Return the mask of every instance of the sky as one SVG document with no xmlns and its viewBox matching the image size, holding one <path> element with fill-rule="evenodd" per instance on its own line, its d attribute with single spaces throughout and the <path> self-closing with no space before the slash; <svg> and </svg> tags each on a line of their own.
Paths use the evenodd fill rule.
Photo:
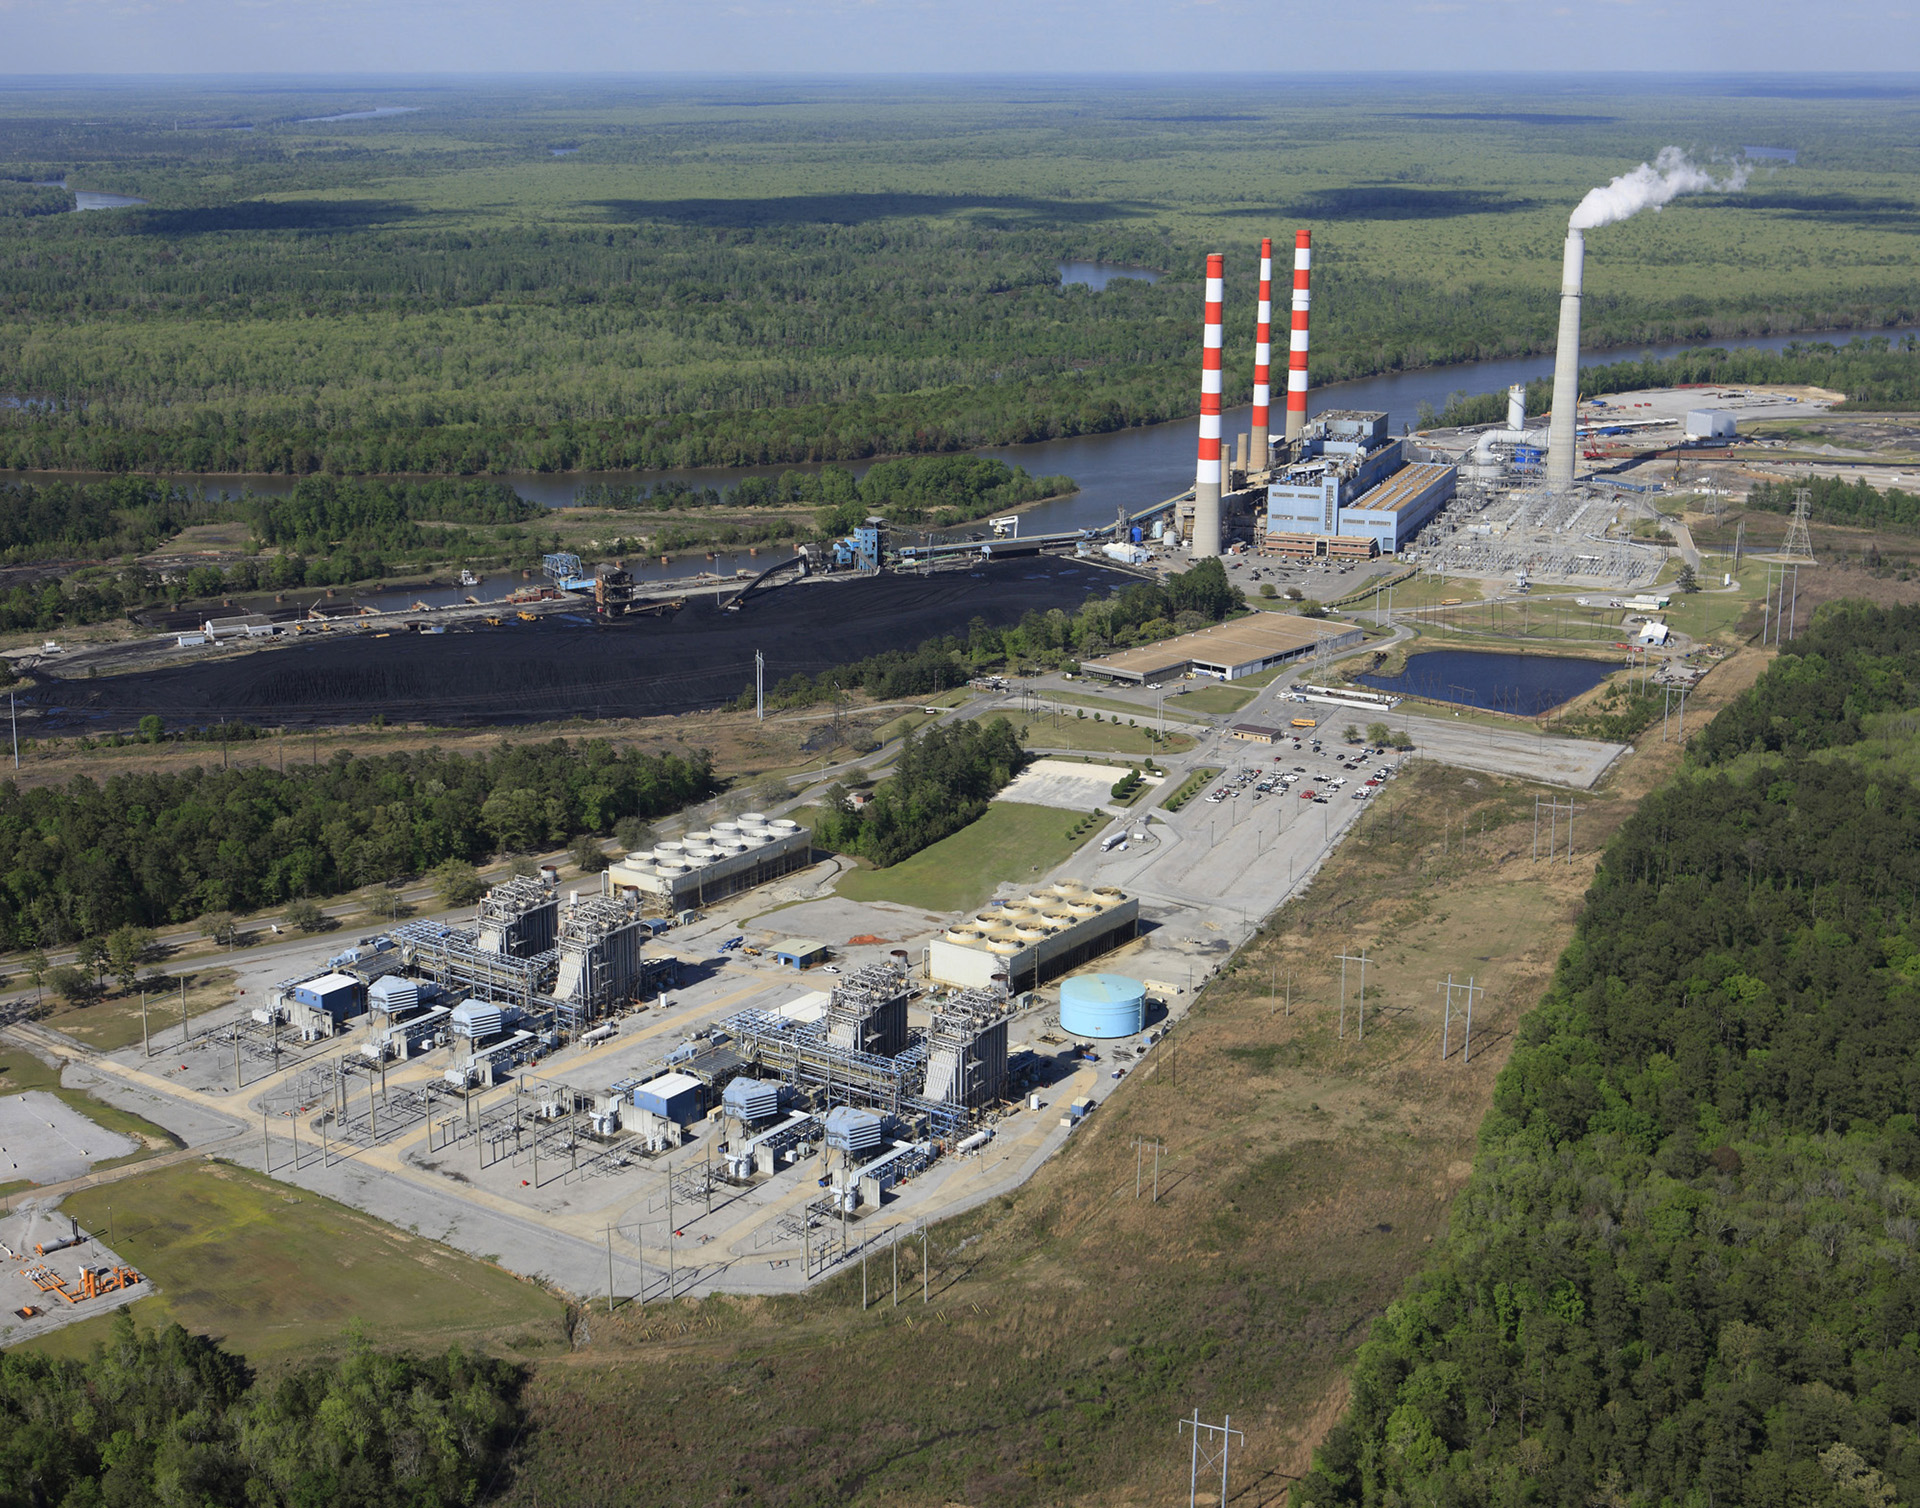
<svg viewBox="0 0 1920 1508">
<path fill-rule="evenodd" d="M 1901 72 L 1920 69 L 1920 0 L 1313 0 L 621 0 L 0 0 L 0 75 L 442 72 L 786 74 L 1279 72 L 1312 54 L 1333 73 L 1434 71 Z"/>
</svg>

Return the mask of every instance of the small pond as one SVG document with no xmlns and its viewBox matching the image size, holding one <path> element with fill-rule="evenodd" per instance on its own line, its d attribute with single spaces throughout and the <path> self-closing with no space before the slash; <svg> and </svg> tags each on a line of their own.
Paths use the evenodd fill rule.
<svg viewBox="0 0 1920 1508">
<path fill-rule="evenodd" d="M 1153 283 L 1159 281 L 1162 274 L 1144 269 L 1103 263 L 1080 261 L 1064 261 L 1059 264 L 1061 286 L 1083 285 L 1098 293 L 1114 280 L 1137 280 Z"/>
<path fill-rule="evenodd" d="M 1460 650 L 1434 650 L 1410 655 L 1405 672 L 1398 676 L 1364 675 L 1356 678 L 1361 684 L 1391 693 L 1526 716 L 1538 716 L 1598 686 L 1616 667 L 1608 661 L 1563 656 Z"/>
</svg>

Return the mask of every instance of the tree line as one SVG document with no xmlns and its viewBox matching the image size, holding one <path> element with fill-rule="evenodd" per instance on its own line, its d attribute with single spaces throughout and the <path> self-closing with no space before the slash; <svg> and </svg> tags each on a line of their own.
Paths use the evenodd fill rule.
<svg viewBox="0 0 1920 1508">
<path fill-rule="evenodd" d="M 524 851 L 560 844 L 581 833 L 606 833 L 622 818 L 664 815 L 712 793 L 714 782 L 709 756 L 621 752 L 603 739 L 507 745 L 473 757 L 434 749 L 373 757 L 342 752 L 317 765 L 129 773 L 23 790 L 11 781 L 0 785 L 0 947 L 47 946 L 110 933 L 123 926 L 155 927 L 201 916 L 337 894 L 368 883 L 420 874 L 450 859 L 472 861 L 501 850 Z"/>
<path fill-rule="evenodd" d="M 521 1368 L 454 1349 L 437 1356 L 385 1355 L 358 1343 L 338 1361 L 299 1363 L 272 1377 L 257 1375 L 244 1359 L 177 1325 L 143 1332 L 124 1308 L 113 1314 L 110 1338 L 86 1360 L 58 1360 L 21 1349 L 0 1353 L 0 1508 L 107 1508 L 121 1504 L 191 1503 L 216 1508 L 302 1508 L 320 1503 L 349 1508 L 450 1508 L 475 1502 L 498 1472 L 521 1421 Z"/>
<path fill-rule="evenodd" d="M 1470 1185 L 1456 1205 L 1448 1243 L 1376 1326 L 1354 1366 L 1351 1408 L 1296 1491 L 1301 1504 L 1565 1502 L 1891 1504 L 1920 1496 L 1920 791 L 1907 776 L 1920 657 L 1920 609 L 1833 605 L 1690 747 L 1686 769 L 1646 799 L 1607 848 L 1573 940 L 1498 1080 Z"/>
<path fill-rule="evenodd" d="M 1853 338 L 1841 345 L 1810 339 L 1791 342 L 1781 351 L 1747 348 L 1704 347 L 1665 358 L 1642 358 L 1583 368 L 1579 377 L 1581 397 L 1677 386 L 1814 385 L 1845 392 L 1846 400 L 1835 411 L 1851 408 L 1902 410 L 1920 407 L 1920 338 L 1910 335 L 1894 338 L 1877 335 Z M 1442 412 L 1423 402 L 1417 419 L 1420 428 L 1491 424 L 1504 421 L 1507 410 L 1506 392 L 1470 395 L 1463 390 L 1450 395 Z M 1549 411 L 1554 401 L 1551 376 L 1527 382 L 1527 411 L 1535 415 Z"/>
<path fill-rule="evenodd" d="M 1022 767 L 1026 759 L 1017 733 L 1004 717 L 983 721 L 965 720 L 906 735 L 893 776 L 880 782 L 865 805 L 852 809 L 845 786 L 834 785 L 816 812 L 812 826 L 814 841 L 824 847 L 864 857 L 880 867 L 890 866 L 970 824 L 986 811 L 989 801 Z"/>
<path fill-rule="evenodd" d="M 816 526 L 827 535 L 846 534 L 872 514 L 896 524 L 949 527 L 1039 500 L 1072 493 L 1076 484 L 1067 476 L 1033 477 L 1024 469 L 997 459 L 967 455 L 899 458 L 874 464 L 860 479 L 841 466 L 826 466 L 815 472 L 785 471 L 776 477 L 748 476 L 726 488 L 700 487 L 675 479 L 649 484 L 585 483 L 574 492 L 578 504 L 624 509 L 681 510 L 716 507 L 755 509 L 816 506 Z"/>
</svg>

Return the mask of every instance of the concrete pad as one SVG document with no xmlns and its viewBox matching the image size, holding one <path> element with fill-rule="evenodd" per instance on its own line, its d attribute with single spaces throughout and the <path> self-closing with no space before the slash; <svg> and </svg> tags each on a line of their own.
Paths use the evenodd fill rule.
<svg viewBox="0 0 1920 1508">
<path fill-rule="evenodd" d="M 83 1230 L 83 1243 L 39 1258 L 33 1246 L 67 1238 L 73 1229 L 70 1220 L 55 1213 L 52 1202 L 27 1201 L 0 1220 L 0 1322 L 0 1346 L 11 1346 L 80 1320 L 92 1318 L 154 1293 L 154 1286 L 146 1280 L 91 1299 L 77 1298 L 82 1291 L 77 1270 L 119 1267 L 121 1259 Z M 30 1271 L 50 1271 L 78 1301 L 72 1303 L 58 1291 L 45 1292 L 27 1276 Z M 18 1312 L 28 1307 L 39 1312 L 25 1317 Z"/>
<path fill-rule="evenodd" d="M 1111 787 L 1126 773 L 1122 767 L 1102 764 L 1087 764 L 1051 759 L 1040 759 L 1031 764 L 999 793 L 995 800 L 1044 806 L 1084 813 L 1111 801 Z"/>
<path fill-rule="evenodd" d="M 36 1091 L 0 1098 L 0 1183 L 27 1179 L 37 1184 L 55 1183 L 85 1175 L 96 1162 L 137 1152 L 141 1144 L 123 1135 L 109 1132 L 46 1091 Z"/>
</svg>

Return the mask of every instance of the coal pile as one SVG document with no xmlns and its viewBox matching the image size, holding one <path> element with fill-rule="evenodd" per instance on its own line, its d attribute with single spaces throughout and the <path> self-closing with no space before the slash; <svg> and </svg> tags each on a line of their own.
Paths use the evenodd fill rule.
<svg viewBox="0 0 1920 1508">
<path fill-rule="evenodd" d="M 1031 611 L 1074 610 L 1091 594 L 1104 594 L 1131 578 L 1085 561 L 1030 559 L 985 564 L 972 571 L 806 582 L 758 598 L 738 613 L 722 612 L 711 598 L 697 598 L 671 619 L 639 618 L 602 623 L 577 614 L 449 630 L 446 634 L 339 635 L 282 644 L 260 652 L 99 679 L 52 680 L 21 699 L 41 707 L 47 731 L 129 729 L 150 712 L 180 726 L 239 719 L 260 725 L 362 724 L 376 715 L 447 726 L 516 724 L 563 719 L 637 717 L 707 709 L 730 701 L 752 684 L 755 650 L 765 654 L 767 687 L 794 673 L 809 674 L 948 633 L 963 635 L 974 617 L 1003 626 Z"/>
</svg>

